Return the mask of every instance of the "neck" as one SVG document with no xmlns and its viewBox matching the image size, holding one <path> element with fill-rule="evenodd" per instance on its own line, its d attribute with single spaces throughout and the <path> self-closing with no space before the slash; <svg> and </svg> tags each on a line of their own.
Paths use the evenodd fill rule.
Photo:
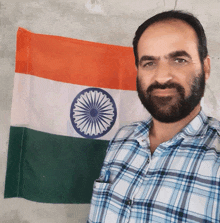
<svg viewBox="0 0 220 223">
<path fill-rule="evenodd" d="M 186 117 L 185 118 L 173 123 L 164 123 L 157 120 L 153 118 L 153 121 L 152 126 L 149 133 L 150 143 L 151 147 L 150 145 L 151 153 L 153 153 L 154 152 L 158 145 L 170 139 L 183 129 L 187 124 L 197 116 L 201 109 L 200 105 L 201 104 L 197 105 L 191 113 Z"/>
</svg>

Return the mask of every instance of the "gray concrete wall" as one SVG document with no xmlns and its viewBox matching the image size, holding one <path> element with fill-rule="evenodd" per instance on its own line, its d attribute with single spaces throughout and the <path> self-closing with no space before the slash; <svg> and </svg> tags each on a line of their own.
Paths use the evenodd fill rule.
<svg viewBox="0 0 220 223">
<path fill-rule="evenodd" d="M 3 199 L 9 132 L 14 72 L 15 60 L 16 34 L 18 27 L 20 26 L 34 32 L 38 33 L 55 35 L 91 41 L 126 46 L 131 46 L 133 36 L 136 29 L 144 20 L 157 13 L 165 10 L 176 9 L 186 10 L 196 15 L 201 21 L 206 31 L 208 42 L 209 51 L 212 61 L 211 77 L 208 82 L 205 97 L 203 101 L 203 107 L 207 114 L 220 119 L 220 102 L 219 98 L 220 94 L 220 77 L 219 72 L 220 66 L 219 62 L 220 56 L 220 0 L 121 0 L 35 0 L 31 1 L 25 0 L 0 0 L 0 19 L 1 23 L 0 42 L 0 193 L 0 222 L 5 223 L 78 223 L 85 222 L 89 211 L 89 204 L 85 205 L 77 205 L 49 204 L 37 203 L 17 198 L 7 199 Z"/>
</svg>

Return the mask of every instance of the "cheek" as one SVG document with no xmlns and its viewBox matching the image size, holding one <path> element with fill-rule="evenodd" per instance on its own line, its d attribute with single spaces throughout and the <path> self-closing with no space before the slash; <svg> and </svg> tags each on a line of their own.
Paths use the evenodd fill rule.
<svg viewBox="0 0 220 223">
<path fill-rule="evenodd" d="M 147 90 L 148 86 L 149 88 L 150 82 L 150 77 L 149 79 L 146 75 L 142 75 L 138 74 L 137 77 L 137 81 L 138 83 L 141 88 L 141 89 L 146 90 Z"/>
<path fill-rule="evenodd" d="M 199 71 L 197 72 L 192 72 L 188 74 L 184 80 L 182 80 L 182 83 L 180 82 L 184 88 L 185 90 L 185 96 L 190 96 L 188 95 L 192 94 L 192 87 L 194 83 L 195 85 L 195 79 L 196 79 L 202 74 Z"/>
</svg>

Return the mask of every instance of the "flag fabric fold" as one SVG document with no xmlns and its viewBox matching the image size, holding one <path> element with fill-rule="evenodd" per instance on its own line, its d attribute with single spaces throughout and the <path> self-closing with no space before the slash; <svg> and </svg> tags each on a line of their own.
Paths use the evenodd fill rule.
<svg viewBox="0 0 220 223">
<path fill-rule="evenodd" d="M 93 183 L 98 176 L 109 141 L 121 126 L 129 123 L 147 118 L 148 115 L 138 99 L 136 91 L 136 74 L 132 48 L 91 42 L 68 38 L 48 35 L 36 34 L 19 27 L 17 34 L 17 42 L 14 86 L 11 113 L 11 122 L 4 198 L 19 197 L 39 202 L 56 203 L 90 203 Z"/>
</svg>

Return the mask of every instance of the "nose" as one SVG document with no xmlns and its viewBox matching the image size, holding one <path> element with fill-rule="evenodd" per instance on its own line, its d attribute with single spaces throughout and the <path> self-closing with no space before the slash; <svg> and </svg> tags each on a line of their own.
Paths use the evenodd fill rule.
<svg viewBox="0 0 220 223">
<path fill-rule="evenodd" d="M 172 80 L 173 76 L 172 75 L 172 71 L 170 65 L 168 63 L 164 62 L 161 61 L 158 65 L 155 71 L 155 75 L 154 77 L 155 81 L 156 81 L 161 84 L 163 84 L 171 80 Z"/>
</svg>

